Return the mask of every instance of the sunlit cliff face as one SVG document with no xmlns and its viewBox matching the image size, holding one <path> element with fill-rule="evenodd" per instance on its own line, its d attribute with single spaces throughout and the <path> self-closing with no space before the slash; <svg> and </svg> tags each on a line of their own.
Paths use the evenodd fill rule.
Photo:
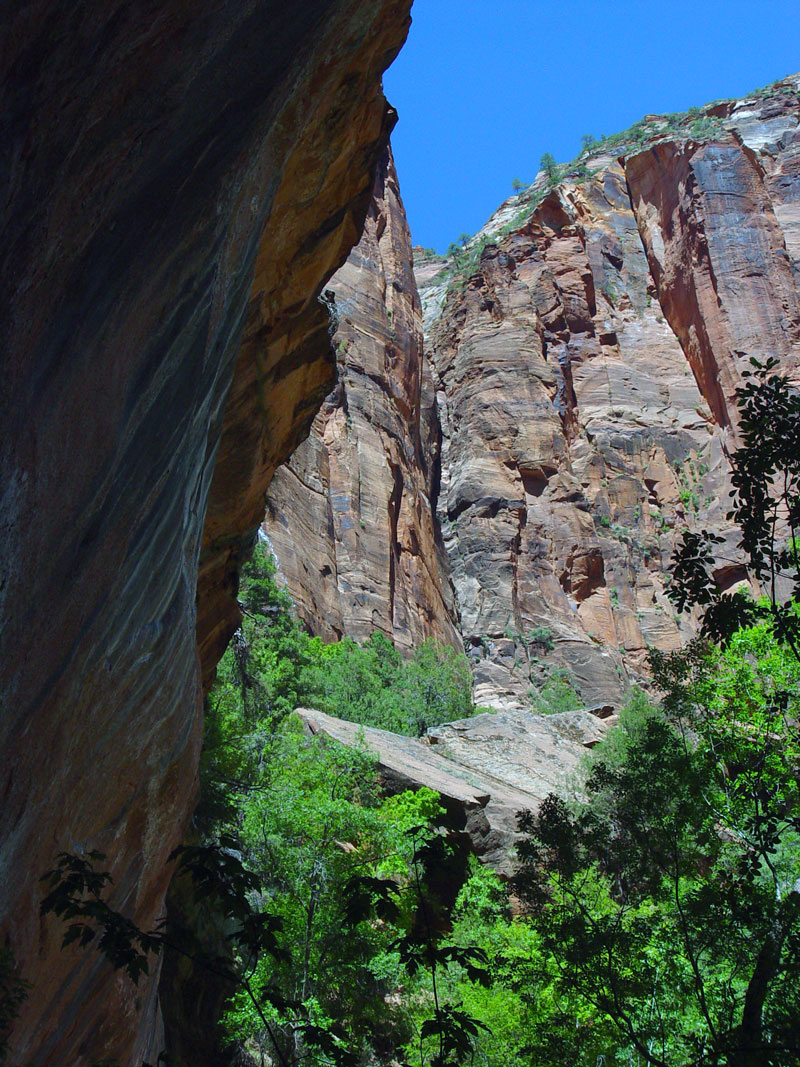
<svg viewBox="0 0 800 1067">
<path fill-rule="evenodd" d="M 363 240 L 331 283 L 339 308 L 338 350 L 342 376 L 308 438 L 271 485 L 265 526 L 299 611 L 315 632 L 365 637 L 376 627 L 406 646 L 431 632 L 466 649 L 473 666 L 477 702 L 526 708 L 556 668 L 567 671 L 583 705 L 617 705 L 630 681 L 642 677 L 647 646 L 673 649 L 692 633 L 692 619 L 678 619 L 665 594 L 664 576 L 680 527 L 710 528 L 726 539 L 718 580 L 727 588 L 746 577 L 727 516 L 730 452 L 736 433 L 732 400 L 746 358 L 776 353 L 789 368 L 796 365 L 798 336 L 798 103 L 793 79 L 768 95 L 717 106 L 706 121 L 707 141 L 657 120 L 637 145 L 620 135 L 612 149 L 597 146 L 552 191 L 543 174 L 531 192 L 507 200 L 455 264 L 420 257 L 416 270 L 423 313 L 408 278 L 412 255 L 392 236 L 405 232 L 401 201 L 379 188 Z"/>
</svg>

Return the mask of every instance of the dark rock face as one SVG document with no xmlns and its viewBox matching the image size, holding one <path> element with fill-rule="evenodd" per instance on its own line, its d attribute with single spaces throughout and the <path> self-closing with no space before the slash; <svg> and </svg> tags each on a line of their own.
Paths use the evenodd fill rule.
<svg viewBox="0 0 800 1067">
<path fill-rule="evenodd" d="M 0 911 L 2 935 L 33 988 L 12 1036 L 12 1063 L 84 1065 L 105 1058 L 138 1066 L 155 1048 L 155 984 L 133 986 L 92 952 L 60 951 L 61 924 L 38 920 L 39 878 L 60 851 L 102 850 L 115 884 L 110 902 L 147 929 L 159 918 L 170 873 L 166 857 L 181 838 L 194 796 L 200 729 L 200 647 L 207 678 L 237 617 L 232 599 L 241 547 L 257 524 L 271 470 L 300 439 L 329 383 L 331 368 L 326 316 L 315 295 L 358 237 L 376 162 L 389 130 L 379 78 L 402 42 L 409 22 L 407 0 L 213 3 L 64 4 L 42 0 L 14 11 L 5 27 L 2 124 L 3 259 L 2 263 L 3 387 L 0 396 L 0 751 Z M 203 580 L 196 585 L 202 540 Z"/>
</svg>

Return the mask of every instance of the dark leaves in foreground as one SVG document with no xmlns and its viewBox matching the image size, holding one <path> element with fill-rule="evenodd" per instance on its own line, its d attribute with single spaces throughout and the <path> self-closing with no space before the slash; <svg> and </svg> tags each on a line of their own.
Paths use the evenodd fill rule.
<svg viewBox="0 0 800 1067">
<path fill-rule="evenodd" d="M 754 370 L 743 372 L 747 383 L 737 390 L 741 444 L 732 457 L 733 505 L 727 517 L 739 527 L 741 550 L 752 576 L 763 585 L 768 603 L 756 603 L 743 593 L 724 593 L 714 577 L 716 549 L 724 540 L 707 531 L 684 531 L 681 542 L 674 551 L 669 596 L 680 612 L 697 607 L 703 612 L 702 634 L 724 645 L 736 631 L 763 619 L 770 622 L 777 638 L 788 644 L 796 657 L 800 659 L 800 617 L 795 607 L 800 603 L 800 401 L 800 396 L 786 375 L 777 374 L 778 360 L 749 360 Z"/>
<path fill-rule="evenodd" d="M 109 873 L 94 871 L 93 863 L 105 861 L 105 854 L 93 850 L 85 857 L 61 852 L 54 867 L 41 878 L 49 885 L 49 891 L 40 904 L 40 915 L 54 914 L 68 923 L 62 939 L 62 948 L 76 942 L 81 947 L 86 947 L 99 935 L 98 948 L 114 968 L 124 970 L 135 984 L 140 977 L 149 973 L 148 954 L 159 951 L 162 939 L 159 933 L 144 933 L 130 920 L 111 908 L 100 895 L 113 883 Z"/>
</svg>

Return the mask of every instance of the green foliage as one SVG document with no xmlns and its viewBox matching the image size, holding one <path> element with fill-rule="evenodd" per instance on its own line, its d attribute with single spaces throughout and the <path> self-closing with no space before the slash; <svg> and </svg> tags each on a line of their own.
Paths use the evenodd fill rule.
<svg viewBox="0 0 800 1067">
<path fill-rule="evenodd" d="M 799 569 L 794 531 L 800 516 L 800 399 L 772 360 L 755 368 L 739 397 L 743 446 L 735 454 L 733 519 L 741 529 L 741 546 L 753 570 L 770 592 L 761 602 L 721 594 L 713 580 L 713 547 L 721 539 L 688 531 L 677 554 L 671 594 L 679 607 L 702 606 L 705 632 L 725 641 L 721 651 L 699 640 L 677 653 L 649 653 L 653 680 L 664 695 L 660 709 L 652 707 L 640 694 L 622 714 L 620 725 L 596 751 L 584 788 L 585 801 L 569 805 L 553 794 L 536 813 L 522 814 L 522 865 L 514 884 L 540 942 L 547 983 L 571 1010 L 540 1017 L 535 1024 L 539 1063 L 591 1062 L 595 1054 L 668 1067 L 697 1067 L 701 1064 L 787 1067 L 800 1063 L 800 745 Z M 690 462 L 680 473 L 688 504 L 692 485 L 705 473 Z M 781 601 L 777 579 L 781 573 L 793 579 L 793 592 Z M 590 1060 L 580 1012 L 591 1014 Z"/>
<path fill-rule="evenodd" d="M 552 714 L 568 712 L 580 709 L 584 706 L 582 699 L 573 686 L 568 671 L 562 668 L 558 668 L 551 671 L 548 678 L 540 688 L 531 689 L 530 694 L 533 712 L 540 714 Z"/>
<path fill-rule="evenodd" d="M 426 263 L 439 258 L 437 251 L 434 247 L 427 247 L 425 248 L 417 248 L 413 249 L 415 262 L 422 263 Z"/>
<path fill-rule="evenodd" d="M 105 854 L 93 850 L 85 857 L 62 852 L 58 855 L 56 866 L 42 877 L 49 890 L 39 905 L 42 916 L 52 913 L 68 923 L 62 939 L 62 949 L 75 941 L 80 948 L 86 948 L 99 933 L 98 948 L 115 969 L 124 970 L 136 985 L 140 977 L 149 973 L 148 954 L 160 951 L 161 941 L 160 935 L 144 933 L 131 921 L 112 908 L 103 898 L 103 894 L 112 882 L 110 873 L 96 871 L 94 865 L 105 860 Z"/>
<path fill-rule="evenodd" d="M 706 531 L 685 531 L 673 558 L 672 580 L 668 593 L 680 612 L 695 605 L 703 608 L 703 632 L 716 640 L 727 641 L 736 630 L 757 620 L 768 621 L 778 639 L 786 642 L 800 659 L 800 560 L 796 548 L 795 533 L 800 526 L 800 397 L 786 375 L 776 373 L 778 362 L 772 358 L 762 364 L 751 358 L 752 371 L 745 372 L 746 384 L 737 390 L 742 445 L 732 455 L 734 495 L 733 506 L 728 516 L 741 529 L 740 546 L 754 576 L 765 585 L 769 598 L 757 603 L 742 593 L 721 593 L 713 576 L 715 546 L 723 543 L 721 538 Z M 792 584 L 789 596 L 782 595 L 780 581 Z M 790 539 L 783 540 L 787 527 Z"/>
<path fill-rule="evenodd" d="M 552 651 L 554 647 L 553 631 L 548 626 L 539 626 L 531 629 L 527 635 L 527 640 L 529 644 L 537 646 L 545 651 Z"/>
<path fill-rule="evenodd" d="M 236 949 L 239 971 L 246 970 L 247 984 L 240 984 L 225 1018 L 226 1037 L 289 1064 L 346 1062 L 348 1057 L 376 1057 L 380 1063 L 423 1026 L 407 1003 L 386 1004 L 394 987 L 417 977 L 413 959 L 402 957 L 398 933 L 414 916 L 383 901 L 379 923 L 355 918 L 360 905 L 370 901 L 382 881 L 407 885 L 415 852 L 406 832 L 440 816 L 439 796 L 428 789 L 384 800 L 377 791 L 374 762 L 368 753 L 304 735 L 299 722 L 287 714 L 294 706 L 310 706 L 359 723 L 417 735 L 431 725 L 472 714 L 471 680 L 465 657 L 426 641 L 405 664 L 390 640 L 378 632 L 362 645 L 348 639 L 328 644 L 309 636 L 297 622 L 286 594 L 276 585 L 274 564 L 262 546 L 243 573 L 241 593 L 245 616 L 241 633 L 223 661 L 208 707 L 203 782 L 208 831 L 235 835 L 236 851 L 255 880 L 259 911 L 269 918 L 276 942 L 267 953 Z M 445 1050 L 470 1030 L 456 1008 L 443 1003 L 437 1031 Z M 348 901 L 346 886 L 360 886 L 361 896 Z M 345 939 L 340 934 L 345 918 L 353 927 Z M 434 1036 L 427 1019 L 426 1042 Z"/>
<path fill-rule="evenodd" d="M 472 241 L 470 247 L 462 247 L 458 244 L 452 243 L 447 250 L 448 266 L 437 276 L 437 280 L 446 283 L 448 287 L 448 291 L 460 289 L 468 278 L 472 276 L 478 267 L 483 253 L 486 248 L 496 243 L 496 237 L 485 235 Z"/>
<path fill-rule="evenodd" d="M 313 707 L 340 718 L 405 734 L 420 735 L 429 727 L 473 714 L 470 671 L 465 656 L 432 641 L 423 642 L 406 663 L 386 636 L 376 631 L 362 646 L 348 638 L 329 644 L 309 636 L 296 619 L 288 594 L 276 583 L 274 562 L 261 544 L 243 570 L 240 594 L 245 614 L 243 625 L 220 664 L 217 685 L 212 695 L 217 723 L 224 723 L 226 716 L 236 716 L 241 705 L 244 721 L 252 724 L 256 718 L 273 728 L 297 707 Z"/>
<path fill-rule="evenodd" d="M 432 997 L 432 1014 L 425 1012 L 416 1021 L 420 1041 L 406 1050 L 421 1067 L 458 1067 L 474 1054 L 474 1043 L 486 1025 L 455 1002 L 448 1002 L 443 996 L 443 987 L 454 972 L 463 974 L 470 984 L 489 984 L 488 955 L 478 945 L 461 943 L 446 935 L 450 922 L 449 910 L 442 896 L 442 887 L 448 885 L 443 875 L 453 864 L 455 853 L 451 837 L 439 831 L 418 824 L 407 831 L 412 853 L 408 880 L 404 883 L 378 878 L 355 878 L 348 885 L 348 921 L 352 927 L 372 912 L 384 923 L 404 914 L 409 918 L 392 946 L 410 979 L 424 974 Z"/>
<path fill-rule="evenodd" d="M 573 809 L 552 795 L 536 815 L 526 813 L 520 823 L 527 836 L 519 850 L 524 863 L 515 883 L 547 958 L 547 975 L 558 993 L 576 1000 L 594 1014 L 594 1033 L 607 1033 L 607 1049 L 626 1049 L 653 1065 L 798 1063 L 800 948 L 800 812 L 797 777 L 800 755 L 797 733 L 799 665 L 763 626 L 738 635 L 723 654 L 698 644 L 681 653 L 652 655 L 654 677 L 666 696 L 660 711 L 639 695 L 622 715 L 619 729 L 597 751 L 585 786 L 586 802 Z M 564 1028 L 555 1016 L 540 1023 L 546 1043 L 564 1052 L 575 1020 Z"/>
<path fill-rule="evenodd" d="M 427 788 L 385 799 L 376 790 L 373 760 L 365 753 L 318 738 L 308 738 L 293 719 L 270 738 L 252 782 L 238 796 L 238 849 L 255 881 L 259 906 L 282 951 L 255 954 L 238 950 L 239 966 L 246 974 L 224 1018 L 226 1037 L 289 1065 L 389 1061 L 404 1044 L 429 1050 L 422 1063 L 443 1067 L 468 1050 L 473 1031 L 481 1027 L 446 997 L 438 998 L 437 977 L 458 966 L 476 980 L 483 979 L 481 952 L 445 937 L 450 924 L 447 885 L 460 880 L 459 863 L 449 836 L 426 827 L 442 813 L 438 795 Z M 433 993 L 434 1015 L 418 1010 L 419 997 L 398 998 L 397 990 L 404 987 Z"/>
<path fill-rule="evenodd" d="M 0 952 L 0 1064 L 6 1063 L 8 1054 L 8 1036 L 12 1023 L 17 1016 L 27 996 L 31 986 L 18 972 L 12 951 L 6 947 L 1 947 Z"/>
<path fill-rule="evenodd" d="M 515 177 L 512 181 L 512 189 L 515 194 L 522 192 L 525 187 L 524 183 L 519 178 Z"/>
<path fill-rule="evenodd" d="M 539 164 L 540 170 L 544 171 L 547 182 L 548 188 L 554 188 L 559 182 L 561 173 L 559 167 L 551 153 L 547 152 L 542 156 Z"/>
<path fill-rule="evenodd" d="M 267 1055 L 280 1054 L 285 1062 L 327 1063 L 335 1051 L 340 1060 L 346 1049 L 365 1044 L 374 1031 L 393 1027 L 382 1017 L 385 987 L 370 970 L 371 959 L 388 948 L 391 933 L 363 924 L 347 938 L 341 938 L 343 888 L 350 878 L 373 868 L 385 857 L 393 854 L 401 833 L 381 813 L 372 760 L 366 753 L 317 738 L 307 738 L 293 721 L 265 741 L 253 786 L 238 797 L 238 846 L 257 885 L 261 911 L 279 932 L 280 953 L 260 954 L 249 967 L 248 983 L 253 995 L 241 988 L 224 1019 L 228 1038 L 254 1043 Z M 308 1050 L 309 1035 L 303 1024 L 310 1023 L 317 1051 Z M 326 1033 L 337 1039 L 331 1047 L 320 1047 Z M 240 956 L 243 967 L 254 957 Z"/>
</svg>

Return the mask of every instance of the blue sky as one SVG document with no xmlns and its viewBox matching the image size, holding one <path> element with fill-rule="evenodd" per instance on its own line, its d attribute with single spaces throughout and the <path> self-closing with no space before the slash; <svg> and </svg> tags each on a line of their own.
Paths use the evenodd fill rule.
<svg viewBox="0 0 800 1067">
<path fill-rule="evenodd" d="M 800 69 L 800 0 L 672 0 L 515 0 L 413 0 L 413 24 L 406 45 L 384 79 L 385 93 L 401 116 L 392 138 L 400 183 L 415 243 L 443 250 L 463 232 L 475 232 L 510 192 L 512 178 L 532 181 L 543 153 L 551 152 L 560 163 L 576 156 L 584 132 L 597 137 L 624 129 L 647 113 L 676 112 L 723 97 L 736 97 Z"/>
</svg>

